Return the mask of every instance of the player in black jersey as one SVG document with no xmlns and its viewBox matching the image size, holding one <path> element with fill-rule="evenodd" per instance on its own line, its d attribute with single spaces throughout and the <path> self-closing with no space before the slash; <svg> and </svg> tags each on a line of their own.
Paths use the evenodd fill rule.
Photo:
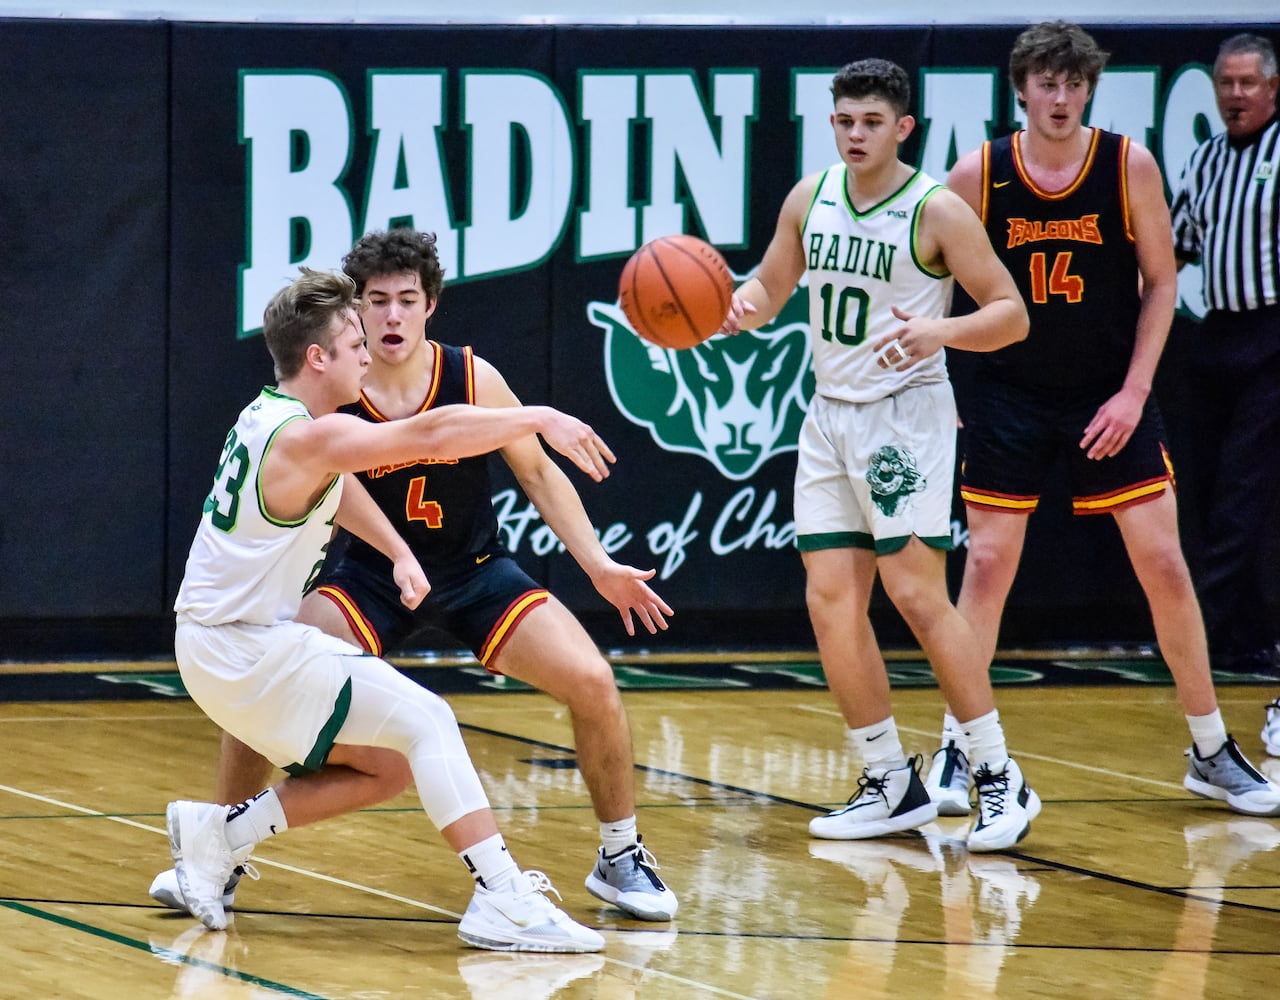
<svg viewBox="0 0 1280 1000">
<path fill-rule="evenodd" d="M 489 670 L 530 684 L 569 706 L 579 767 L 592 798 L 603 842 L 585 886 L 592 894 L 640 920 L 667 921 L 675 916 L 678 899 L 657 875 L 655 858 L 636 832 L 634 766 L 629 722 L 610 666 L 570 610 L 521 570 L 502 544 L 493 507 L 487 456 L 451 462 L 422 461 L 366 470 L 358 478 L 408 543 L 426 573 L 432 590 L 415 610 L 405 608 L 384 555 L 340 531 L 297 619 L 377 654 L 400 645 L 425 626 L 441 627 L 466 644 Z M 365 304 L 363 320 L 371 361 L 359 401 L 345 410 L 375 422 L 399 419 L 453 402 L 512 408 L 521 404 L 496 368 L 466 349 L 427 340 L 426 326 L 438 303 L 444 281 L 434 235 L 406 229 L 365 234 L 344 259 L 344 269 L 354 279 Z M 602 596 L 618 609 L 628 635 L 635 634 L 633 614 L 652 633 L 665 628 L 672 610 L 646 583 L 656 573 L 617 563 L 603 549 L 573 484 L 533 436 L 500 451 L 524 491 Z M 271 765 L 248 748 L 224 735 L 217 789 L 220 802 L 239 802 L 264 787 Z M 402 758 L 379 769 L 386 781 L 356 807 L 392 798 L 406 788 L 411 777 Z M 152 896 L 171 905 L 182 905 L 160 880 L 152 888 Z"/>
<path fill-rule="evenodd" d="M 1198 795 L 1225 800 L 1236 811 L 1259 815 L 1280 814 L 1280 790 L 1255 771 L 1228 735 L 1217 705 L 1200 610 L 1180 544 L 1171 469 L 1160 414 L 1150 392 L 1176 304 L 1176 266 L 1162 177 L 1152 154 L 1126 137 L 1084 126 L 1083 115 L 1108 55 L 1079 26 L 1057 22 L 1031 26 L 1018 37 L 1010 58 L 1010 80 L 1026 116 L 1026 128 L 961 157 L 947 183 L 980 214 L 996 251 L 1019 285 L 1032 323 L 1027 340 L 979 357 L 970 405 L 961 411 L 965 442 L 961 490 L 968 514 L 969 548 L 958 605 L 991 658 L 995 653 L 1002 612 L 1016 573 L 1029 515 L 1038 505 L 1041 486 L 1056 455 L 1066 455 L 1075 514 L 1110 514 L 1115 518 L 1137 577 L 1146 594 L 1161 651 L 1170 669 L 1194 740 L 1184 787 Z M 968 813 L 970 783 L 962 733 L 949 712 L 926 786 L 944 814 Z"/>
</svg>

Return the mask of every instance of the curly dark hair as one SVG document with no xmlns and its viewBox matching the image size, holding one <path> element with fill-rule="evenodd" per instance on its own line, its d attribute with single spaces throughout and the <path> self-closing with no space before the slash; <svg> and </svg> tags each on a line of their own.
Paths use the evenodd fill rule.
<svg viewBox="0 0 1280 1000">
<path fill-rule="evenodd" d="M 1081 78 L 1087 83 L 1091 94 L 1094 90 L 1110 54 L 1101 49 L 1093 38 L 1078 25 L 1062 21 L 1037 23 L 1024 30 L 1017 38 L 1010 55 L 1009 74 L 1015 93 L 1024 89 L 1029 76 L 1038 73 L 1066 74 L 1068 78 Z M 1018 96 L 1018 105 L 1025 109 L 1026 103 Z"/>
<path fill-rule="evenodd" d="M 366 283 L 372 278 L 409 272 L 417 272 L 424 293 L 432 303 L 439 299 L 443 287 L 444 273 L 439 261 L 436 234 L 405 228 L 394 228 L 388 231 L 372 231 L 361 237 L 343 259 L 343 270 L 355 281 L 358 292 L 362 294 Z"/>
<path fill-rule="evenodd" d="M 831 90 L 834 102 L 844 98 L 880 98 L 889 103 L 898 117 L 906 116 L 910 112 L 911 92 L 910 82 L 905 70 L 897 64 L 885 59 L 870 58 L 848 63 L 837 72 L 832 81 Z"/>
</svg>

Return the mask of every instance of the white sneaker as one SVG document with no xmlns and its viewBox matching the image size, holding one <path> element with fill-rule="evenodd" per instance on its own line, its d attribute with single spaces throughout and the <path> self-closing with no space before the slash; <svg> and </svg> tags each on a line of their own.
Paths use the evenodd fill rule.
<svg viewBox="0 0 1280 1000">
<path fill-rule="evenodd" d="M 1280 757 L 1280 698 L 1268 704 L 1265 709 L 1265 723 L 1261 733 L 1261 737 L 1266 753 L 1274 757 Z"/>
<path fill-rule="evenodd" d="M 922 758 L 913 755 L 904 766 L 892 769 L 883 767 L 865 768 L 855 791 L 843 808 L 811 820 L 809 826 L 810 835 L 824 839 L 851 840 L 876 837 L 917 827 L 936 819 L 938 811 L 918 777 Z"/>
<path fill-rule="evenodd" d="M 211 930 L 224 930 L 227 925 L 227 916 L 222 902 L 224 893 L 236 866 L 246 860 L 251 852 L 251 846 L 234 853 L 226 841 L 226 820 L 230 807 L 211 803 L 177 801 L 169 803 L 166 812 L 166 823 L 177 880 L 186 909 Z"/>
<path fill-rule="evenodd" d="M 1183 784 L 1186 789 L 1200 796 L 1225 801 L 1231 810 L 1248 815 L 1269 816 L 1280 815 L 1280 788 L 1257 771 L 1243 755 L 1234 739 L 1228 735 L 1227 742 L 1209 758 L 1201 758 L 1194 744 L 1186 753 L 1188 757 L 1188 768 Z"/>
<path fill-rule="evenodd" d="M 970 793 L 973 786 L 971 768 L 967 757 L 954 740 L 948 740 L 933 756 L 931 766 L 924 784 L 931 800 L 936 804 L 939 816 L 968 816 L 971 811 Z"/>
<path fill-rule="evenodd" d="M 149 890 L 150 898 L 167 907 L 185 912 L 190 912 L 182 895 L 181 889 L 178 883 L 176 870 L 171 868 L 158 874 L 153 881 Z M 233 908 L 236 890 L 242 877 L 246 875 L 254 880 L 260 877 L 255 867 L 246 863 L 236 866 L 224 888 L 222 904 L 225 911 Z"/>
<path fill-rule="evenodd" d="M 611 858 L 605 855 L 603 846 L 599 849 L 596 864 L 585 880 L 585 886 L 592 895 L 617 907 L 629 915 L 641 920 L 666 921 L 673 919 L 678 909 L 678 901 L 675 895 L 663 882 L 655 872 L 658 867 L 655 856 L 643 845 L 641 838 L 637 837 L 637 843 Z"/>
<path fill-rule="evenodd" d="M 467 944 L 488 950 L 575 953 L 601 951 L 606 941 L 599 933 L 574 921 L 548 899 L 543 892 L 552 892 L 559 896 L 547 876 L 540 871 L 519 872 L 506 889 L 494 891 L 478 885 L 459 926 L 458 937 Z"/>
<path fill-rule="evenodd" d="M 1026 836 L 1030 829 L 1030 824 L 1041 812 L 1041 800 L 1027 783 L 1015 761 L 1009 759 L 1001 771 L 995 773 L 985 764 L 981 765 L 974 775 L 978 804 L 978 820 L 968 837 L 967 846 L 971 852 L 997 851 L 1011 847 Z"/>
</svg>

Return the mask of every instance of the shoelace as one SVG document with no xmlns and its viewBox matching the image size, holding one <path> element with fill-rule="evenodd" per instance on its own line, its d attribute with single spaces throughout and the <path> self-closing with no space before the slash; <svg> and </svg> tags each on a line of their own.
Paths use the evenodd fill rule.
<svg viewBox="0 0 1280 1000">
<path fill-rule="evenodd" d="M 642 865 L 656 871 L 660 869 L 655 857 L 649 849 L 639 840 L 636 847 L 635 855 L 637 858 L 637 864 Z"/>
<path fill-rule="evenodd" d="M 233 870 L 233 876 L 238 877 L 247 877 L 253 880 L 260 880 L 261 876 L 258 870 L 250 862 L 246 861 L 235 866 Z"/>
<path fill-rule="evenodd" d="M 979 805 L 983 820 L 992 820 L 1004 814 L 1009 791 L 1009 778 L 1007 770 L 998 775 L 994 774 L 987 765 L 982 765 L 974 776 L 979 794 Z"/>
<path fill-rule="evenodd" d="M 541 871 L 535 870 L 529 870 L 522 873 L 529 879 L 530 887 L 529 892 L 553 893 L 559 901 L 563 899 L 552 883 L 548 875 Z"/>
<path fill-rule="evenodd" d="M 885 795 L 886 778 L 874 776 L 864 769 L 863 773 L 858 780 L 858 786 L 854 793 L 849 797 L 846 804 L 851 805 L 866 794 L 879 794 L 883 799 Z"/>
</svg>

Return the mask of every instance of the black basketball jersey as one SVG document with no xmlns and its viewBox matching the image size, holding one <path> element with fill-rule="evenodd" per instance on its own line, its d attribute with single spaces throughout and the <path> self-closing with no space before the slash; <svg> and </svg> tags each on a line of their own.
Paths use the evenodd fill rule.
<svg viewBox="0 0 1280 1000">
<path fill-rule="evenodd" d="M 1060 388 L 1111 385 L 1117 390 L 1129 369 L 1140 306 L 1137 257 L 1129 214 L 1126 168 L 1129 140 L 1123 136 L 1095 128 L 1086 159 L 1076 180 L 1061 192 L 1046 192 L 1037 186 L 1022 161 L 1019 133 L 983 144 L 982 219 L 994 248 L 1011 273 L 1027 306 L 1031 325 L 1027 339 L 981 357 L 984 371 L 1020 385 Z"/>
<path fill-rule="evenodd" d="M 488 455 L 441 462 L 426 456 L 420 460 L 361 471 L 357 476 L 428 571 L 456 566 L 502 550 L 493 504 Z M 435 352 L 432 383 L 418 413 L 449 403 L 475 403 L 474 355 L 471 348 L 445 345 L 430 341 L 427 346 Z M 351 557 L 386 559 L 368 544 L 350 535 L 339 539 L 332 548 L 346 551 Z M 362 392 L 360 400 L 341 409 L 375 423 L 388 420 Z"/>
</svg>

